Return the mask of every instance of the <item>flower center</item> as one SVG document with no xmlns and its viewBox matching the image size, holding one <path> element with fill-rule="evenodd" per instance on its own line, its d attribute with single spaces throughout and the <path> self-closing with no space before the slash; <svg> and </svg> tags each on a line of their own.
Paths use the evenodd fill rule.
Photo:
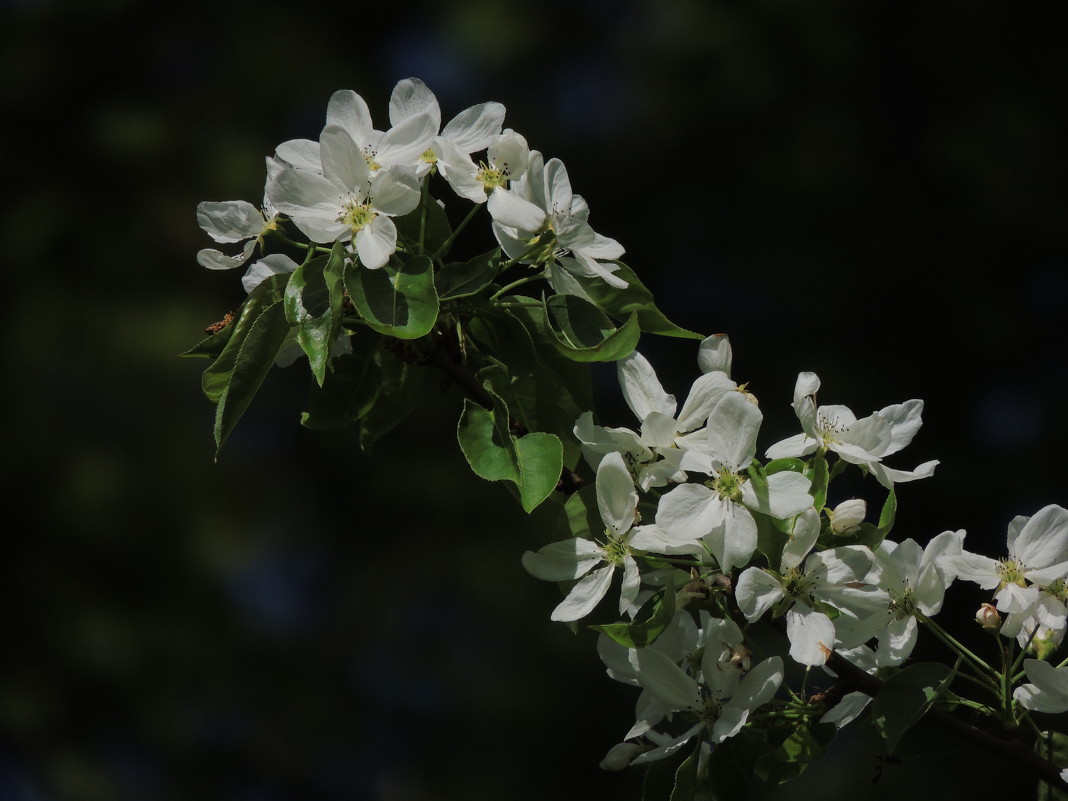
<svg viewBox="0 0 1068 801">
<path fill-rule="evenodd" d="M 485 162 L 480 162 L 476 176 L 477 180 L 483 184 L 486 194 L 491 194 L 494 189 L 500 187 L 506 187 L 509 181 L 510 176 L 510 172 L 506 164 L 501 167 L 487 165 Z"/>
<path fill-rule="evenodd" d="M 790 598 L 804 598 L 808 597 L 815 583 L 814 579 L 807 576 L 802 573 L 796 566 L 790 570 L 782 579 L 782 585 L 784 594 Z"/>
<path fill-rule="evenodd" d="M 1006 558 L 999 562 L 997 569 L 1001 577 L 1000 587 L 1002 588 L 1010 584 L 1015 584 L 1022 587 L 1026 587 L 1026 581 L 1024 577 L 1024 567 L 1014 560 Z"/>
<path fill-rule="evenodd" d="M 377 215 L 369 202 L 362 202 L 353 196 L 345 201 L 336 219 L 350 228 L 354 235 L 373 221 Z"/>
<path fill-rule="evenodd" d="M 742 487 L 745 482 L 744 478 L 736 474 L 727 467 L 721 468 L 717 477 L 712 481 L 710 486 L 714 491 L 718 492 L 721 498 L 732 501 L 740 501 L 742 496 Z"/>
<path fill-rule="evenodd" d="M 896 620 L 901 620 L 906 618 L 912 616 L 916 609 L 915 601 L 913 595 L 913 589 L 907 586 L 899 596 L 891 598 L 889 605 L 889 610 Z"/>
<path fill-rule="evenodd" d="M 368 147 L 361 152 L 370 170 L 373 172 L 381 168 L 381 165 L 376 161 L 377 153 L 375 149 Z"/>
<path fill-rule="evenodd" d="M 817 417 L 815 429 L 821 436 L 825 443 L 840 443 L 840 436 L 848 430 L 849 426 L 832 421 L 822 414 Z"/>
<path fill-rule="evenodd" d="M 605 554 L 605 561 L 616 567 L 621 567 L 624 561 L 624 557 L 629 553 L 629 547 L 621 539 L 616 537 L 610 530 L 606 528 L 605 533 L 606 541 L 604 546 Z"/>
</svg>

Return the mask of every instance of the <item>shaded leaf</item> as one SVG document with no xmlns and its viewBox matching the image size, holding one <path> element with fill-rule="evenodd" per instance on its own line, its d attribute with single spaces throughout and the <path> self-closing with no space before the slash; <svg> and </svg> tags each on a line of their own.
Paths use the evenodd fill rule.
<svg viewBox="0 0 1068 801">
<path fill-rule="evenodd" d="M 313 384 L 309 391 L 307 412 L 302 413 L 301 422 L 307 428 L 317 430 L 341 428 L 350 425 L 364 416 L 375 404 L 381 385 L 381 371 L 371 356 L 353 353 L 340 355 L 329 360 L 323 385 Z"/>
<path fill-rule="evenodd" d="M 713 797 L 716 801 L 743 801 L 748 793 L 750 778 L 758 758 L 767 751 L 767 745 L 744 730 L 738 734 L 725 740 L 714 747 L 708 761 L 706 773 Z"/>
<path fill-rule="evenodd" d="M 567 358 L 577 362 L 615 361 L 629 355 L 635 348 L 641 333 L 636 314 L 630 315 L 622 327 L 617 328 L 609 317 L 592 304 L 578 297 L 567 295 L 554 295 L 545 302 L 551 323 L 548 328 L 554 336 L 557 349 Z"/>
<path fill-rule="evenodd" d="M 628 282 L 628 287 L 620 289 L 611 286 L 599 278 L 576 277 L 589 298 L 603 311 L 617 319 L 627 319 L 632 314 L 637 314 L 640 331 L 666 336 L 701 339 L 702 335 L 682 328 L 671 322 L 656 306 L 651 291 L 642 284 L 630 268 L 621 262 L 616 261 L 620 268 L 614 274 Z"/>
<path fill-rule="evenodd" d="M 219 356 L 233 333 L 234 327 L 232 322 L 215 333 L 209 335 L 187 350 L 179 354 L 180 357 L 205 357 L 214 358 Z"/>
<path fill-rule="evenodd" d="M 666 586 L 646 600 L 636 614 L 632 622 L 596 625 L 589 627 L 605 634 L 618 643 L 628 648 L 643 648 L 655 641 L 671 623 L 674 617 L 676 593 L 673 574 L 669 574 Z"/>
<path fill-rule="evenodd" d="M 902 736 L 928 712 L 944 688 L 948 686 L 956 672 L 950 667 L 941 663 L 923 662 L 909 666 L 887 679 L 872 703 L 872 714 L 875 725 L 886 742 L 888 754 L 892 754 Z"/>
<path fill-rule="evenodd" d="M 235 334 L 228 346 L 239 343 L 239 349 L 235 356 L 233 366 L 219 395 L 214 432 L 217 447 L 216 457 L 229 435 L 255 395 L 273 364 L 274 360 L 290 329 L 285 320 L 282 304 L 277 302 L 264 308 L 239 340 Z"/>
<path fill-rule="evenodd" d="M 642 801 L 678 801 L 673 795 L 676 785 L 676 777 L 678 772 L 686 762 L 692 754 L 688 748 L 680 748 L 679 750 L 662 759 L 651 762 L 647 765 L 642 787 Z"/>
<path fill-rule="evenodd" d="M 432 198 L 424 194 L 419 205 L 407 215 L 393 218 L 398 234 L 399 239 L 411 245 L 417 254 L 433 255 L 447 240 L 453 231 L 444 209 Z M 422 239 L 422 251 L 417 249 Z"/>
<path fill-rule="evenodd" d="M 217 458 L 223 444 L 257 392 L 291 328 L 286 322 L 282 305 L 284 288 L 289 276 L 279 275 L 265 281 L 248 296 L 235 323 L 231 324 L 233 331 L 215 362 L 206 369 L 202 376 L 202 387 L 206 396 L 217 406 L 214 432 Z"/>
<path fill-rule="evenodd" d="M 500 261 L 500 250 L 494 250 L 476 257 L 466 262 L 453 262 L 445 265 L 437 274 L 435 280 L 439 300 L 445 300 L 466 297 L 476 294 L 491 284 L 495 278 Z"/>
<path fill-rule="evenodd" d="M 340 332 L 342 323 L 343 277 L 346 256 L 343 244 L 336 241 L 329 256 L 320 256 L 300 265 L 291 275 L 285 291 L 284 302 L 286 321 L 297 328 L 297 340 L 308 358 L 312 372 L 320 386 L 323 384 L 332 347 Z"/>
<path fill-rule="evenodd" d="M 346 274 L 345 283 L 355 308 L 372 329 L 386 335 L 402 339 L 415 339 L 425 335 L 431 331 L 437 319 L 439 306 L 435 287 L 432 261 L 424 256 L 415 256 L 398 266 L 392 261 L 376 271 L 361 267 Z"/>
<path fill-rule="evenodd" d="M 394 428 L 416 408 L 422 385 L 423 371 L 419 368 L 393 356 L 387 351 L 380 350 L 376 355 L 379 370 L 380 384 L 377 400 L 370 411 L 360 419 L 360 448 L 367 453 L 379 439 Z"/>
<path fill-rule="evenodd" d="M 794 778 L 804 771 L 808 764 L 825 754 L 837 734 L 837 728 L 834 724 L 802 723 L 788 729 L 782 739 L 772 748 L 757 759 L 754 765 L 754 773 L 764 781 L 775 784 L 780 784 Z"/>
</svg>

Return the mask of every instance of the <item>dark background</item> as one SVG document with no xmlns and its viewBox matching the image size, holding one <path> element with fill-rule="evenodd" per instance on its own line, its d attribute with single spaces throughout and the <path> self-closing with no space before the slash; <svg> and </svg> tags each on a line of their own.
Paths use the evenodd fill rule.
<svg viewBox="0 0 1068 801">
<path fill-rule="evenodd" d="M 1066 141 L 1064 5 L 755 0 L 658 2 L 453 0 L 440 4 L 202 3 L 7 1 L 0 4 L 0 88 L 5 174 L 0 231 L 6 295 L 5 643 L 0 660 L 0 801 L 454 799 L 639 798 L 638 776 L 601 773 L 596 762 L 631 726 L 634 693 L 603 676 L 589 631 L 574 636 L 547 617 L 559 594 L 522 571 L 519 554 L 546 541 L 551 520 L 524 517 L 504 491 L 469 474 L 455 443 L 456 391 L 432 395 L 414 418 L 365 456 L 350 433 L 314 434 L 298 426 L 308 376 L 301 366 L 274 373 L 215 464 L 211 408 L 198 389 L 203 362 L 175 358 L 243 297 L 238 275 L 201 270 L 194 254 L 210 242 L 194 223 L 199 200 L 261 199 L 264 157 L 288 137 L 317 137 L 332 91 L 357 90 L 384 123 L 389 92 L 400 77 L 421 76 L 439 96 L 445 120 L 472 103 L 498 99 L 532 146 L 563 160 L 597 230 L 624 243 L 628 260 L 679 325 L 732 335 L 736 379 L 749 382 L 765 410 L 764 446 L 797 430 L 788 405 L 796 372 L 811 368 L 823 378 L 822 402 L 847 404 L 860 415 L 915 396 L 926 399 L 924 430 L 890 466 L 942 460 L 934 479 L 901 487 L 898 538 L 967 528 L 970 548 L 999 556 L 1010 517 L 1068 500 L 1065 484 Z M 1016 771 L 941 736 L 926 734 L 873 784 L 879 764 L 861 738 L 844 738 L 824 763 L 766 797 L 1022 792 Z M 645 339 L 641 347 L 680 399 L 695 375 L 694 342 Z M 954 587 L 943 624 L 979 640 L 969 619 L 982 595 L 971 585 Z M 601 415 L 607 424 L 632 425 L 609 370 L 597 371 Z"/>
</svg>

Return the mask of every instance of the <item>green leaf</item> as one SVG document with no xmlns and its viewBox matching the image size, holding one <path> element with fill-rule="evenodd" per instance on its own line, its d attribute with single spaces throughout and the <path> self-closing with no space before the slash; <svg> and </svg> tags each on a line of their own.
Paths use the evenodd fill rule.
<svg viewBox="0 0 1068 801">
<path fill-rule="evenodd" d="M 308 357 L 312 372 L 321 387 L 324 381 L 332 347 L 340 332 L 342 324 L 343 281 L 346 253 L 343 244 L 336 241 L 329 256 L 320 256 L 302 264 L 291 275 L 285 291 L 284 302 L 286 321 L 297 328 L 297 341 Z"/>
<path fill-rule="evenodd" d="M 631 314 L 623 326 L 618 329 L 610 319 L 594 305 L 578 297 L 567 295 L 556 295 L 549 298 L 545 304 L 551 320 L 556 325 L 550 324 L 549 329 L 555 337 L 557 348 L 565 357 L 578 362 L 615 361 L 628 355 L 635 349 L 641 332 L 636 314 Z"/>
<path fill-rule="evenodd" d="M 564 504 L 562 519 L 564 532 L 557 539 L 566 539 L 570 537 L 582 537 L 588 539 L 601 536 L 605 528 L 598 508 L 595 484 L 590 483 L 569 496 Z"/>
<path fill-rule="evenodd" d="M 882 507 L 878 523 L 878 530 L 882 537 L 885 537 L 892 529 L 896 516 L 897 506 L 896 495 L 893 489 L 891 489 Z"/>
<path fill-rule="evenodd" d="M 887 679 L 871 704 L 874 723 L 886 742 L 888 755 L 892 755 L 902 736 L 926 714 L 956 674 L 954 669 L 941 663 L 925 662 L 911 665 Z"/>
<path fill-rule="evenodd" d="M 215 358 L 222 353 L 233 332 L 235 325 L 231 322 L 215 333 L 209 335 L 189 349 L 179 354 L 180 357 L 204 357 Z"/>
<path fill-rule="evenodd" d="M 416 251 L 422 254 L 433 254 L 442 246 L 452 233 L 451 225 L 443 208 L 432 198 L 424 194 L 417 208 L 405 216 L 393 218 L 398 234 L 398 239 L 407 243 L 417 250 L 422 235 L 422 251 Z M 423 220 L 424 208 L 426 213 L 425 224 Z"/>
<path fill-rule="evenodd" d="M 250 293 L 242 306 L 236 321 L 229 326 L 231 333 L 223 349 L 214 363 L 205 370 L 202 377 L 202 389 L 212 403 L 218 403 L 226 389 L 243 342 L 248 335 L 248 331 L 266 308 L 281 301 L 289 274 L 274 275 L 263 282 Z"/>
<path fill-rule="evenodd" d="M 816 454 L 808 463 L 804 472 L 811 482 L 810 494 L 813 496 L 815 509 L 820 509 L 826 505 L 829 480 L 828 464 L 824 456 Z"/>
<path fill-rule="evenodd" d="M 562 447 L 558 438 L 551 434 L 537 431 L 518 438 L 511 432 L 511 420 L 507 407 L 487 383 L 484 388 L 494 397 L 494 409 L 488 410 L 466 398 L 458 427 L 458 438 L 461 449 L 476 475 L 491 481 L 506 480 L 516 485 L 522 506 L 528 513 L 548 497 L 558 482 L 563 468 Z"/>
<path fill-rule="evenodd" d="M 508 309 L 508 315 L 520 322 L 528 333 L 538 359 L 543 360 L 582 411 L 595 408 L 589 368 L 563 356 L 559 351 L 555 335 L 550 331 L 544 307 L 533 299 L 519 296 L 510 296 L 513 301 L 524 301 L 527 305 Z"/>
<path fill-rule="evenodd" d="M 693 801 L 697 788 L 697 778 L 702 738 L 698 737 L 693 748 L 689 750 L 689 754 L 675 772 L 674 786 L 669 801 Z"/>
<path fill-rule="evenodd" d="M 564 464 L 571 468 L 576 465 L 581 454 L 580 447 L 573 434 L 574 423 L 581 411 L 558 382 L 556 376 L 544 362 L 537 360 L 527 369 L 513 372 L 510 365 L 496 364 L 485 368 L 476 373 L 480 383 L 489 382 L 494 392 L 503 399 L 519 424 L 527 431 L 541 431 L 555 435 L 562 443 Z"/>
<path fill-rule="evenodd" d="M 603 311 L 617 319 L 626 319 L 636 312 L 640 331 L 666 336 L 703 339 L 703 335 L 684 329 L 674 324 L 656 307 L 651 291 L 641 283 L 631 269 L 621 262 L 616 261 L 620 268 L 614 274 L 628 282 L 628 287 L 620 289 L 611 286 L 599 278 L 576 277 L 591 300 Z"/>
<path fill-rule="evenodd" d="M 317 430 L 343 428 L 362 418 L 375 404 L 381 385 L 381 371 L 371 356 L 352 353 L 337 356 L 330 360 L 327 366 L 325 380 L 321 385 L 314 383 L 309 391 L 307 412 L 302 413 L 301 424 L 310 429 Z"/>
<path fill-rule="evenodd" d="M 235 356 L 233 367 L 219 396 L 214 432 L 216 444 L 216 459 L 224 443 L 255 395 L 273 364 L 274 360 L 290 329 L 285 320 L 281 301 L 263 309 L 239 341 L 236 334 L 229 344 L 240 341 L 240 347 Z"/>
<path fill-rule="evenodd" d="M 435 280 L 438 297 L 443 301 L 475 295 L 491 284 L 495 278 L 500 261 L 500 249 L 480 255 L 466 262 L 453 262 L 445 265 L 437 274 Z"/>
<path fill-rule="evenodd" d="M 628 648 L 641 648 L 647 646 L 656 640 L 671 623 L 674 617 L 676 593 L 673 574 L 669 574 L 665 587 L 646 600 L 630 623 L 622 622 L 611 624 L 594 625 L 589 627 L 605 634 L 618 643 Z"/>
<path fill-rule="evenodd" d="M 477 346 L 477 357 L 492 363 L 476 373 L 480 382 L 490 381 L 494 392 L 504 400 L 515 419 L 528 431 L 541 431 L 554 434 L 560 439 L 564 449 L 564 463 L 573 470 L 582 455 L 573 431 L 575 422 L 584 409 L 592 408 L 589 368 L 564 358 L 543 338 L 551 336 L 540 328 L 545 323 L 535 315 L 545 316 L 541 306 L 518 311 L 534 313 L 520 315 L 498 312 L 471 319 L 466 328 Z"/>
<path fill-rule="evenodd" d="M 555 435 L 543 432 L 532 432 L 515 440 L 519 474 L 518 488 L 523 509 L 529 513 L 551 494 L 559 482 L 563 467 L 562 450 L 561 441 Z"/>
<path fill-rule="evenodd" d="M 790 520 L 779 520 L 758 512 L 752 515 L 757 524 L 758 539 L 757 546 L 758 551 L 766 557 L 770 568 L 778 572 L 780 568 L 783 550 L 790 539 Z"/>
<path fill-rule="evenodd" d="M 278 275 L 266 280 L 250 293 L 243 306 L 236 322 L 232 324 L 233 331 L 216 361 L 205 370 L 202 376 L 202 387 L 206 395 L 216 406 L 216 417 L 214 431 L 217 458 L 223 444 L 257 392 L 291 329 L 285 320 L 282 304 L 284 288 L 289 275 Z"/>
<path fill-rule="evenodd" d="M 506 425 L 502 426 L 494 411 L 486 409 L 466 398 L 458 429 L 460 446 L 474 473 L 484 479 L 492 481 L 508 480 L 514 483 L 519 481 L 518 465 L 513 438 Z"/>
<path fill-rule="evenodd" d="M 796 458 L 780 458 L 768 462 L 764 469 L 765 474 L 769 476 L 777 473 L 786 471 L 804 474 L 807 466 L 803 459 Z"/>
<path fill-rule="evenodd" d="M 424 336 L 432 330 L 437 319 L 439 305 L 435 287 L 432 261 L 424 256 L 415 256 L 397 267 L 393 261 L 376 270 L 361 267 L 346 274 L 345 283 L 355 308 L 373 330 L 400 339 L 414 339 Z"/>
</svg>

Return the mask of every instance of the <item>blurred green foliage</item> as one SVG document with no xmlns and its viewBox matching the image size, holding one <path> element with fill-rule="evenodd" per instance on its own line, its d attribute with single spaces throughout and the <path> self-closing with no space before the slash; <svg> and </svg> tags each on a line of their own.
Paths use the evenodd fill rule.
<svg viewBox="0 0 1068 801">
<path fill-rule="evenodd" d="M 498 99 L 533 146 L 567 163 L 575 188 L 589 200 L 596 229 L 618 240 L 668 316 L 686 328 L 732 335 L 736 373 L 764 401 L 767 443 L 794 431 L 787 403 L 797 371 L 812 368 L 824 379 L 823 402 L 844 402 L 861 413 L 912 397 L 926 398 L 925 427 L 908 456 L 943 460 L 934 480 L 903 487 L 896 534 L 921 539 L 964 526 L 973 548 L 1000 554 L 1008 518 L 1065 500 L 1065 392 L 1067 55 L 1064 5 L 696 0 L 398 3 L 382 6 L 263 2 L 161 4 L 131 0 L 10 0 L 0 5 L 0 90 L 7 172 L 0 231 L 8 291 L 6 489 L 8 645 L 0 662 L 0 796 L 4 801 L 484 799 L 639 797 L 637 777 L 600 773 L 595 763 L 630 727 L 633 693 L 603 676 L 589 631 L 573 635 L 547 620 L 557 594 L 521 571 L 519 554 L 550 539 L 550 520 L 525 517 L 502 489 L 469 475 L 453 436 L 459 394 L 443 386 L 414 418 L 365 456 L 353 437 L 299 428 L 308 374 L 300 365 L 274 374 L 214 464 L 210 406 L 199 391 L 200 362 L 175 358 L 243 297 L 237 276 L 202 271 L 194 256 L 209 240 L 194 224 L 199 200 L 261 199 L 264 157 L 283 139 L 317 136 L 331 91 L 352 87 L 382 116 L 394 81 L 415 74 L 437 91 L 447 116 L 477 101 Z M 1008 771 L 992 777 L 951 742 L 923 732 L 899 765 L 881 765 L 861 735 L 838 742 L 822 767 L 762 797 L 883 798 L 1017 786 Z M 668 387 L 683 394 L 693 374 L 694 348 L 684 340 L 642 342 Z M 629 426 L 610 371 L 595 372 L 604 420 Z"/>
</svg>

